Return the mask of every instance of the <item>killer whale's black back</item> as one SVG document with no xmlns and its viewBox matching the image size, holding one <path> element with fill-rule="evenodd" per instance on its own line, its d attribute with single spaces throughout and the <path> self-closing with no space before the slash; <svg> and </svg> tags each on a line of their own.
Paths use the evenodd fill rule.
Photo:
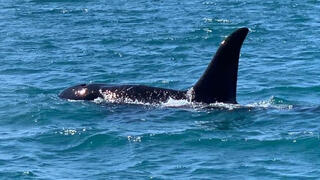
<svg viewBox="0 0 320 180">
<path fill-rule="evenodd" d="M 204 73 L 198 81 L 192 88 L 192 100 L 197 102 L 212 103 L 217 102 L 232 103 L 236 103 L 237 76 L 238 72 L 238 67 L 240 51 L 242 44 L 248 33 L 248 28 L 240 28 L 227 37 L 221 44 L 215 55 Z"/>
</svg>

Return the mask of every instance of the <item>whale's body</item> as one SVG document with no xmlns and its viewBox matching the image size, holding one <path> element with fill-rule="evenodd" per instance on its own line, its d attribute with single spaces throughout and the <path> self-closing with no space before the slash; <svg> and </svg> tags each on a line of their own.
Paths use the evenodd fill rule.
<svg viewBox="0 0 320 180">
<path fill-rule="evenodd" d="M 139 85 L 128 85 L 110 86 L 103 84 L 81 84 L 81 85 L 70 87 L 60 94 L 60 97 L 67 99 L 78 100 L 93 100 L 100 97 L 105 99 L 109 102 L 131 102 L 152 103 L 157 103 L 166 102 L 170 98 L 178 100 L 187 99 L 187 91 L 181 91 L 169 89 Z"/>
<path fill-rule="evenodd" d="M 146 86 L 142 85 L 116 85 L 118 86 L 102 84 L 81 84 L 65 89 L 59 96 L 60 98 L 72 100 L 93 100 L 97 98 L 103 98 L 110 102 L 124 103 L 129 102 L 154 103 L 159 103 L 168 101 L 169 99 L 182 100 L 187 100 L 193 102 L 205 103 L 208 104 L 217 102 L 237 104 L 236 97 L 237 79 L 240 50 L 244 40 L 248 33 L 248 28 L 240 28 L 227 37 L 222 43 L 204 73 L 195 85 L 188 90 L 177 90 Z"/>
</svg>

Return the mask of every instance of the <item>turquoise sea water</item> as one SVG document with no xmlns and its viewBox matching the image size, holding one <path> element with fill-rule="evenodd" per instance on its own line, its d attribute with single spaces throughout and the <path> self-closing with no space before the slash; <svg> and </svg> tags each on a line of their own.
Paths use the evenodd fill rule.
<svg viewBox="0 0 320 180">
<path fill-rule="evenodd" d="M 320 0 L 249 1 L 223 0 L 168 1 L 156 0 L 118 1 L 64 0 L 12 0 L 0 2 L 0 78 L 1 82 L 0 99 L 0 179 L 214 179 L 246 179 L 250 178 L 279 179 L 317 179 L 320 175 L 320 20 Z M 157 106 L 128 104 L 122 105 L 93 102 L 71 102 L 59 99 L 57 95 L 65 88 L 80 83 L 138 84 L 177 89 L 188 89 L 200 77 L 222 40 L 238 27 L 249 27 L 250 31 L 241 51 L 238 82 L 238 101 L 242 106 L 222 106 L 214 109 L 185 107 L 173 102 Z"/>
</svg>

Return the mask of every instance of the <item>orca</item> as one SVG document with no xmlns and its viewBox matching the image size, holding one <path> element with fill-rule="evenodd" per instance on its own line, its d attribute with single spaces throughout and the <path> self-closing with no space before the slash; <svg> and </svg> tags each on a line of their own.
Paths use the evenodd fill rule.
<svg viewBox="0 0 320 180">
<path fill-rule="evenodd" d="M 239 58 L 242 45 L 249 31 L 248 28 L 239 28 L 222 41 L 216 53 L 205 71 L 199 80 L 189 90 L 177 90 L 146 86 L 142 85 L 117 85 L 95 84 L 82 84 L 70 87 L 66 89 L 59 94 L 59 97 L 63 99 L 74 100 L 93 100 L 97 98 L 103 98 L 109 102 L 122 103 L 134 102 L 147 103 L 158 103 L 167 102 L 170 98 L 176 100 L 186 100 L 192 102 L 209 104 L 214 103 L 222 103 L 237 104 L 236 98 L 237 82 Z"/>
</svg>

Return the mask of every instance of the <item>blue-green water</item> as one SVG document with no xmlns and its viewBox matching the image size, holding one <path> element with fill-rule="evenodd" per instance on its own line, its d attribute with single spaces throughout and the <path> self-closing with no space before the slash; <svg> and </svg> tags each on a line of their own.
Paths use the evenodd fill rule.
<svg viewBox="0 0 320 180">
<path fill-rule="evenodd" d="M 320 49 L 320 0 L 247 1 L 223 0 L 168 1 L 156 0 L 118 1 L 62 0 L 13 0 L 0 2 L 0 78 L 1 82 L 0 101 L 0 179 L 208 179 L 245 179 L 249 178 L 314 179 L 320 177 Z M 121 84 L 141 84 L 166 88 L 186 89 L 193 85 L 203 72 L 223 38 L 239 27 L 250 27 L 250 32 L 243 46 L 239 66 L 238 89 L 238 101 L 242 107 L 233 107 L 210 109 L 183 107 L 170 107 L 176 104 L 165 104 L 161 106 L 122 105 L 88 102 L 72 102 L 61 100 L 57 96 L 63 89 L 72 85 L 91 82 Z"/>
</svg>

